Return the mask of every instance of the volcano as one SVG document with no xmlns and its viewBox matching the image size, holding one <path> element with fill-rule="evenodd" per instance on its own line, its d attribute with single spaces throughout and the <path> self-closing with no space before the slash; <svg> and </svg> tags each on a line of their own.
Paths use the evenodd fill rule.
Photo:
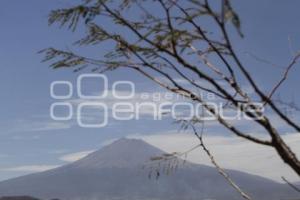
<svg viewBox="0 0 300 200">
<path fill-rule="evenodd" d="M 213 167 L 186 162 L 185 164 L 178 164 L 178 168 L 171 173 L 159 173 L 164 165 L 155 163 L 149 159 L 166 153 L 142 140 L 122 138 L 110 144 L 73 163 L 58 168 L 43 172 L 24 176 L 4 181 L 0 183 L 0 196 L 33 196 L 42 199 L 83 200 L 205 200 L 238 200 L 242 198 Z M 299 194 L 288 186 L 268 179 L 233 170 L 226 170 L 237 184 L 254 199 L 265 200 L 294 199 L 299 198 Z M 181 159 L 175 159 L 180 163 Z"/>
</svg>

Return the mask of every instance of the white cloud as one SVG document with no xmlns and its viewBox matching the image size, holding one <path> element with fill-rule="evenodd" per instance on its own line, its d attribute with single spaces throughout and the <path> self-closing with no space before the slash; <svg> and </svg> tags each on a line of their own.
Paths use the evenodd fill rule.
<svg viewBox="0 0 300 200">
<path fill-rule="evenodd" d="M 40 138 L 40 136 L 38 135 L 31 136 L 25 135 L 15 135 L 14 137 L 13 135 L 11 139 L 16 140 L 36 140 Z"/>
<path fill-rule="evenodd" d="M 114 139 L 109 139 L 104 141 L 104 142 L 101 143 L 102 146 L 105 146 L 110 144 L 118 140 L 118 138 L 112 138 Z"/>
<path fill-rule="evenodd" d="M 52 154 L 63 154 L 68 152 L 68 150 L 66 149 L 54 149 L 56 150 L 51 150 L 47 153 Z"/>
<path fill-rule="evenodd" d="M 59 167 L 61 166 L 59 165 L 23 165 L 25 166 L 20 166 L 8 168 L 4 168 L 0 169 L 2 171 L 20 172 L 41 172 L 45 171 Z"/>
<path fill-rule="evenodd" d="M 6 158 L 10 156 L 6 154 L 0 154 L 0 158 Z"/>
<path fill-rule="evenodd" d="M 91 153 L 95 151 L 96 150 L 87 150 L 89 151 L 84 151 L 68 154 L 64 155 L 59 158 L 60 160 L 68 162 L 74 162 L 85 157 Z"/>
<path fill-rule="evenodd" d="M 223 168 L 238 170 L 272 179 L 276 181 L 282 181 L 281 176 L 285 176 L 288 180 L 298 182 L 299 178 L 279 157 L 275 150 L 269 147 L 258 145 L 240 138 L 235 137 L 215 136 L 205 136 L 204 139 L 206 145 L 214 155 L 216 159 Z M 132 135 L 133 138 L 139 138 L 167 152 L 183 152 L 198 144 L 197 138 L 191 134 L 163 134 L 147 136 L 137 135 Z M 195 163 L 213 166 L 210 161 L 202 149 L 198 148 L 198 149 L 188 154 L 187 160 Z M 298 134 L 292 134 L 283 136 L 284 139 L 295 152 L 300 152 L 300 138 Z"/>
<path fill-rule="evenodd" d="M 73 126 L 69 123 L 65 122 L 58 122 L 52 121 L 54 122 L 49 122 L 34 124 L 36 125 L 31 128 L 31 131 L 48 131 L 53 130 L 68 129 L 72 127 Z"/>
<path fill-rule="evenodd" d="M 34 132 L 49 131 L 56 130 L 67 129 L 71 128 L 73 124 L 70 122 L 58 122 L 51 119 L 47 120 L 39 120 L 35 119 L 37 120 L 18 120 L 16 125 L 11 129 L 10 129 L 9 133 L 13 133 L 20 132 L 24 133 L 24 131 L 29 132 Z M 24 139 L 22 138 L 18 136 L 18 137 L 12 139 Z M 33 139 L 39 139 L 37 138 L 30 138 Z"/>
</svg>

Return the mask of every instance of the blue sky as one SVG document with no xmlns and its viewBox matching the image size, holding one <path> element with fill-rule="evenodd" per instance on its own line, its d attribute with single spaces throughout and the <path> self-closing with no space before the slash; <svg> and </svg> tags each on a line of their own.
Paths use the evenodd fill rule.
<svg viewBox="0 0 300 200">
<path fill-rule="evenodd" d="M 73 5 L 75 1 L 51 0 L 46 1 L 34 0 L 23 1 L 17 0 L 2 0 L 0 8 L 0 22 L 1 26 L 0 39 L 0 96 L 1 100 L 0 109 L 0 180 L 28 173 L 25 166 L 54 166 L 66 163 L 61 157 L 67 154 L 100 148 L 107 140 L 124 136 L 137 134 L 148 135 L 174 131 L 178 130 L 178 125 L 172 124 L 171 120 L 154 121 L 146 118 L 139 121 L 120 122 L 110 121 L 109 126 L 99 129 L 89 129 L 81 128 L 72 122 L 68 123 L 55 122 L 50 118 L 49 111 L 50 106 L 55 100 L 50 97 L 50 83 L 57 80 L 66 80 L 75 84 L 79 74 L 73 73 L 68 70 L 53 70 L 48 67 L 49 63 L 41 63 L 42 56 L 36 53 L 40 50 L 51 46 L 64 49 L 72 48 L 71 44 L 81 36 L 83 32 L 73 34 L 64 29 L 59 29 L 55 26 L 49 27 L 47 23 L 47 15 L 51 9 Z M 242 27 L 246 38 L 234 40 L 240 55 L 250 67 L 250 71 L 255 72 L 255 79 L 267 89 L 279 79 L 282 72 L 278 69 L 260 62 L 248 56 L 247 52 L 257 55 L 281 66 L 286 66 L 292 59 L 290 45 L 296 51 L 300 49 L 300 33 L 299 22 L 300 14 L 298 10 L 300 2 L 295 0 L 283 1 L 278 0 L 252 1 L 236 1 L 233 6 L 239 11 L 242 22 Z M 108 74 L 109 81 L 121 80 L 130 80 L 136 83 L 137 92 L 148 92 L 161 91 L 158 87 L 145 80 L 142 76 L 126 71 L 117 71 Z M 299 76 L 300 72 L 297 65 L 290 75 L 289 79 L 281 89 L 281 94 L 285 99 L 299 102 L 300 96 L 297 88 L 300 84 Z M 96 89 L 91 87 L 89 92 L 93 93 Z M 9 168 L 16 168 L 16 170 L 4 170 Z M 101 49 L 97 53 L 101 54 Z M 96 52 L 91 52 L 94 56 Z M 76 99 L 76 94 L 72 98 Z"/>
</svg>

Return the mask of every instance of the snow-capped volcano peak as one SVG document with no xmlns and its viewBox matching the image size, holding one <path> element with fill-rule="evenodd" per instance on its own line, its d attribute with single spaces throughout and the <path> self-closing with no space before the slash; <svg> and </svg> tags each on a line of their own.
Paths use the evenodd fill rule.
<svg viewBox="0 0 300 200">
<path fill-rule="evenodd" d="M 116 167 L 134 167 L 137 165 L 142 165 L 149 161 L 151 157 L 163 154 L 163 152 L 155 147 L 147 143 L 142 140 L 136 139 L 132 139 L 122 138 L 106 146 L 99 150 L 92 153 L 86 157 L 72 164 L 74 166 L 82 168 L 82 167 L 87 168 L 93 168 Z"/>
</svg>

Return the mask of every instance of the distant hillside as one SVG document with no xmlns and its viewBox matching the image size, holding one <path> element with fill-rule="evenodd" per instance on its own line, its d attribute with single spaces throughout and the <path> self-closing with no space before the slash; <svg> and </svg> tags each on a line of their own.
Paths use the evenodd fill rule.
<svg viewBox="0 0 300 200">
<path fill-rule="evenodd" d="M 169 175 L 161 175 L 158 180 L 148 178 L 149 170 L 142 169 L 143 165 L 148 162 L 150 157 L 160 155 L 165 153 L 141 140 L 129 139 L 120 139 L 80 160 L 68 165 L 45 172 L 29 175 L 1 182 L 0 185 L 0 196 L 23 195 L 28 195 L 37 197 L 46 200 L 58 198 L 64 200 L 173 200 L 201 200 L 205 199 L 224 200 L 238 200 L 242 199 L 236 192 L 218 173 L 215 168 L 202 165 L 188 163 L 178 168 L 176 172 Z M 288 186 L 272 181 L 268 179 L 233 170 L 227 170 L 233 179 L 237 182 L 239 186 L 257 200 L 274 200 L 299 199 L 300 195 Z"/>
<path fill-rule="evenodd" d="M 0 197 L 0 200 L 39 200 L 39 199 L 27 196 L 16 196 L 12 197 Z"/>
</svg>

